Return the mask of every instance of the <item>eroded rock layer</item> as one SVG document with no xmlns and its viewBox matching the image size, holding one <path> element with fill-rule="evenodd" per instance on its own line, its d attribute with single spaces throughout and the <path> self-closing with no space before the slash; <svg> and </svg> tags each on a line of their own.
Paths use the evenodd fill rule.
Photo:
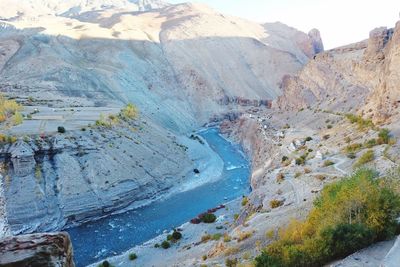
<svg viewBox="0 0 400 267">
<path fill-rule="evenodd" d="M 67 233 L 50 233 L 46 234 L 39 234 L 27 235 L 15 237 L 11 237 L 0 239 L 0 266 L 5 267 L 24 267 L 28 266 L 37 267 L 50 267 L 54 266 L 65 267 L 74 267 L 72 245 L 69 237 Z"/>
</svg>

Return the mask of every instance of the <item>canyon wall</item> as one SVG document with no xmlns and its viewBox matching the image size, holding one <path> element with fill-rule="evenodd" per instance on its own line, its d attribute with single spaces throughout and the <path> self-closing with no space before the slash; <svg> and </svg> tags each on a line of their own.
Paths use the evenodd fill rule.
<svg viewBox="0 0 400 267">
<path fill-rule="evenodd" d="M 203 5 L 197 4 L 163 5 L 160 1 L 146 1 L 106 0 L 94 3 L 80 0 L 68 2 L 56 1 L 47 6 L 46 1 L 32 0 L 37 2 L 7 0 L 0 5 L 0 64 L 0 88 L 2 93 L 28 106 L 34 106 L 40 112 L 34 115 L 40 117 L 44 106 L 51 115 L 42 115 L 43 123 L 56 126 L 51 130 L 33 130 L 33 121 L 26 120 L 20 128 L 3 129 L 1 133 L 19 136 L 18 143 L 3 146 L 0 153 L 4 163 L 2 170 L 8 220 L 12 233 L 49 231 L 94 219 L 128 208 L 136 207 L 164 194 L 184 183 L 196 168 L 203 166 L 215 154 L 212 150 L 185 136 L 209 122 L 236 118 L 248 108 L 270 108 L 272 100 L 282 94 L 279 84 L 283 76 L 296 73 L 323 47 L 318 33 L 314 31 L 308 35 L 280 23 L 262 25 L 238 18 L 221 14 Z M 64 134 L 55 134 L 56 127 L 65 123 L 64 112 L 72 110 L 85 110 L 93 107 L 120 108 L 130 101 L 140 109 L 139 121 L 132 125 L 115 126 L 110 130 L 89 126 L 84 117 L 70 123 L 75 129 Z M 34 134 L 25 137 L 21 129 L 26 129 Z M 144 9 L 148 12 L 137 12 Z"/>
<path fill-rule="evenodd" d="M 343 112 L 355 112 L 367 118 L 371 118 L 376 122 L 395 122 L 399 116 L 399 111 L 400 91 L 398 87 L 400 74 L 399 69 L 399 59 L 400 21 L 394 29 L 378 28 L 372 31 L 368 40 L 327 51 L 316 56 L 298 74 L 285 76 L 281 85 L 284 94 L 276 101 L 274 106 L 283 110 L 298 110 L 304 108 L 313 108 Z"/>
</svg>

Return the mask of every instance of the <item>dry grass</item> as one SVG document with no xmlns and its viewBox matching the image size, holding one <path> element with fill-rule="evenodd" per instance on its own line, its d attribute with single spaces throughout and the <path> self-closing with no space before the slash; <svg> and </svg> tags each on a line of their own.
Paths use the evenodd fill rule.
<svg viewBox="0 0 400 267">
<path fill-rule="evenodd" d="M 253 235 L 253 232 L 249 232 L 251 231 L 247 232 L 240 232 L 237 239 L 238 242 L 241 242 L 249 238 Z"/>
</svg>

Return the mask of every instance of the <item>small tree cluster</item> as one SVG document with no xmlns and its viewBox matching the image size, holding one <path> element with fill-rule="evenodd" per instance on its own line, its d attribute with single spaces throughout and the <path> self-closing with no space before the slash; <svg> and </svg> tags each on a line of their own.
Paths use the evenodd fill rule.
<svg viewBox="0 0 400 267">
<path fill-rule="evenodd" d="M 256 259 L 256 267 L 285 266 L 307 267 L 312 266 L 323 266 L 327 263 L 336 259 L 342 258 L 375 242 L 394 237 L 398 233 L 399 225 L 397 219 L 400 213 L 400 194 L 393 189 L 397 186 L 392 182 L 398 179 L 382 178 L 378 179 L 375 171 L 363 169 L 358 171 L 351 176 L 326 186 L 314 203 L 313 208 L 305 221 L 292 221 L 288 227 L 279 230 L 278 239 L 269 245 L 265 249 Z"/>
</svg>

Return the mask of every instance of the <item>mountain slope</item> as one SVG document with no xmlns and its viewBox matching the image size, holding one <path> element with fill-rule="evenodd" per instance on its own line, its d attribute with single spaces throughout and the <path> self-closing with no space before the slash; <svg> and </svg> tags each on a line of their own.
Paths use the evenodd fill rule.
<svg viewBox="0 0 400 267">
<path fill-rule="evenodd" d="M 276 106 L 282 109 L 293 110 L 310 107 L 315 107 L 328 110 L 347 112 L 357 112 L 364 117 L 372 119 L 376 122 L 396 122 L 399 118 L 399 110 L 400 92 L 398 88 L 400 74 L 399 70 L 400 62 L 399 52 L 400 36 L 400 21 L 394 29 L 380 28 L 371 31 L 369 39 L 358 43 L 335 49 L 317 55 L 315 59 L 309 62 L 297 75 L 285 77 L 282 84 L 284 94 L 276 101 Z"/>
<path fill-rule="evenodd" d="M 202 5 L 182 4 L 144 13 L 133 12 L 129 8 L 122 10 L 113 8 L 82 13 L 72 18 L 54 15 L 44 15 L 31 20 L 24 17 L 9 23 L 19 30 L 8 27 L 0 32 L 0 42 L 10 48 L 4 52 L 1 84 L 35 87 L 28 93 L 39 100 L 45 91 L 47 98 L 68 105 L 120 105 L 124 102 L 132 101 L 157 121 L 177 121 L 178 128 L 189 128 L 196 123 L 203 124 L 216 114 L 230 112 L 234 108 L 229 104 L 238 103 L 244 106 L 266 104 L 281 94 L 279 87 L 280 80 L 286 74 L 295 74 L 316 51 L 312 49 L 313 39 L 293 29 L 301 38 L 300 42 L 284 34 L 290 28 L 281 24 L 279 31 L 269 26 L 263 26 L 241 19 L 222 15 Z M 19 96 L 26 93 L 14 89 L 14 95 Z"/>
<path fill-rule="evenodd" d="M 95 1 L 24 1 L 9 0 L 0 2 L 0 17 L 7 19 L 0 20 L 0 89 L 7 97 L 13 97 L 33 110 L 33 119 L 24 121 L 22 125 L 0 131 L 5 134 L 18 136 L 20 141 L 0 148 L 0 156 L 6 162 L 7 170 L 2 173 L 8 180 L 5 190 L 10 228 L 14 233 L 52 230 L 98 218 L 125 208 L 140 205 L 173 190 L 189 180 L 195 167 L 216 174 L 221 167 L 213 150 L 186 136 L 206 124 L 226 118 L 233 119 L 245 110 L 269 107 L 272 100 L 281 95 L 280 82 L 283 76 L 296 73 L 318 50 L 315 45 L 316 39 L 282 24 L 261 25 L 239 18 L 223 15 L 203 5 L 195 4 L 168 5 L 159 9 L 139 13 L 140 6 L 125 0 Z M 140 111 L 139 120 L 106 129 L 94 126 L 101 112 L 106 116 L 117 113 L 128 102 L 134 103 Z M 57 126 L 65 126 L 67 134 L 56 134 Z M 25 13 L 26 3 L 35 7 L 32 11 Z M 158 2 L 141 1 L 142 7 L 155 2 L 159 8 Z M 6 5 L 14 7 L 7 10 Z"/>
</svg>

